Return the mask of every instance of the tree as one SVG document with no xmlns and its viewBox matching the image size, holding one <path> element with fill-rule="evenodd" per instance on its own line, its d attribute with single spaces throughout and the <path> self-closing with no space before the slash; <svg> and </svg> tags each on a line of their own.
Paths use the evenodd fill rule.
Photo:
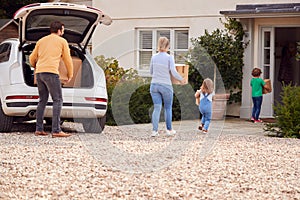
<svg viewBox="0 0 300 200">
<path fill-rule="evenodd" d="M 13 0 L 15 1 L 9 0 L 0 0 L 0 18 L 5 19 L 9 19 L 13 18 L 14 13 L 19 9 L 24 6 L 30 4 L 35 3 L 39 3 L 48 2 L 48 0 Z"/>
</svg>

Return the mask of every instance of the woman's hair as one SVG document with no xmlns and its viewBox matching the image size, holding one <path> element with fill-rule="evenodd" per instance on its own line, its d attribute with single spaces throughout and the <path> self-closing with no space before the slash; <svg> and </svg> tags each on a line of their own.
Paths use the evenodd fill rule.
<svg viewBox="0 0 300 200">
<path fill-rule="evenodd" d="M 52 33 L 56 33 L 59 31 L 57 30 L 62 30 L 62 28 L 64 25 L 64 24 L 58 21 L 55 21 L 51 23 L 50 26 L 50 32 Z"/>
<path fill-rule="evenodd" d="M 167 51 L 169 47 L 169 41 L 167 37 L 160 37 L 158 41 L 158 45 L 157 49 L 158 48 L 157 50 L 161 52 L 162 51 Z"/>
<path fill-rule="evenodd" d="M 212 80 L 210 78 L 206 78 L 206 80 L 205 78 L 202 84 L 202 86 L 203 86 L 206 93 L 211 94 L 212 93 L 214 89 L 214 85 Z"/>
<path fill-rule="evenodd" d="M 261 69 L 257 68 L 254 68 L 252 71 L 252 76 L 256 77 L 261 75 L 262 72 Z"/>
</svg>

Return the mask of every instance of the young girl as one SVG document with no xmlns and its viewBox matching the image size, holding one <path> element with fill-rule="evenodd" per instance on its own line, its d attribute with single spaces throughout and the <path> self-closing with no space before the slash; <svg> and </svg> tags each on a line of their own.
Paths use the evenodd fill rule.
<svg viewBox="0 0 300 200">
<path fill-rule="evenodd" d="M 204 132 L 202 133 L 207 133 L 211 121 L 212 115 L 212 98 L 214 94 L 213 88 L 214 88 L 212 79 L 206 78 L 203 82 L 199 90 L 196 91 L 195 96 L 196 98 L 200 98 L 199 109 L 199 110 L 202 115 L 201 122 L 201 126 L 199 126 L 199 130 L 201 130 Z"/>
<path fill-rule="evenodd" d="M 251 121 L 252 121 L 255 123 L 262 122 L 259 118 L 262 103 L 263 99 L 263 88 L 264 88 L 266 83 L 265 83 L 263 79 L 260 78 L 261 73 L 262 73 L 260 69 L 259 68 L 255 68 L 252 70 L 252 74 L 253 78 L 251 80 L 250 84 L 252 88 L 252 97 L 253 105 Z"/>
</svg>

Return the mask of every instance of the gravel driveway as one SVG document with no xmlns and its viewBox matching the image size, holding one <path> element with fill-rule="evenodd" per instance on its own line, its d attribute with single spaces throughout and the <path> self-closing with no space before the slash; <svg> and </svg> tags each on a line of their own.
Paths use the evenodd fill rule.
<svg viewBox="0 0 300 200">
<path fill-rule="evenodd" d="M 175 137 L 166 137 L 161 130 L 161 135 L 156 138 L 149 137 L 150 124 L 112 127 L 107 126 L 103 134 L 94 134 L 82 133 L 82 126 L 74 123 L 64 123 L 64 131 L 73 132 L 74 136 L 66 138 L 37 137 L 33 135 L 34 124 L 15 125 L 13 133 L 0 133 L 0 199 L 117 199 L 300 199 L 300 140 L 277 138 L 264 136 L 263 125 L 251 123 L 237 119 L 224 122 L 220 121 L 213 121 L 209 134 L 205 135 L 195 130 L 198 122 L 192 121 L 174 122 L 174 126 L 178 133 Z"/>
</svg>

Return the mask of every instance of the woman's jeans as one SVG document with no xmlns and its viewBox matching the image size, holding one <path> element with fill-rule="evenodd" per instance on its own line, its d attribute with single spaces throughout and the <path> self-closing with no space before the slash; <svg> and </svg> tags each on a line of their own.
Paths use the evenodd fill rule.
<svg viewBox="0 0 300 200">
<path fill-rule="evenodd" d="M 153 131 L 158 131 L 158 127 L 162 105 L 162 102 L 164 102 L 164 113 L 166 125 L 167 130 L 172 130 L 172 114 L 173 94 L 173 90 L 172 86 L 164 85 L 160 84 L 152 83 L 150 87 L 150 91 L 152 99 L 154 105 L 154 109 L 152 115 L 152 119 Z"/>
<path fill-rule="evenodd" d="M 252 113 L 252 117 L 256 120 L 260 119 L 259 118 L 260 113 L 261 109 L 262 101 L 263 101 L 263 97 L 261 96 L 257 97 L 252 97 L 253 105 Z"/>
<path fill-rule="evenodd" d="M 203 124 L 203 130 L 208 130 L 211 120 L 212 116 L 212 102 L 207 99 L 207 97 L 204 97 L 204 98 L 200 100 L 199 109 L 199 110 L 202 115 L 201 123 Z"/>
<path fill-rule="evenodd" d="M 37 73 L 36 75 L 39 97 L 39 102 L 37 107 L 36 118 L 36 131 L 43 131 L 43 124 L 45 108 L 47 104 L 49 96 L 49 92 L 51 96 L 53 101 L 53 106 L 52 127 L 52 133 L 58 133 L 61 131 L 60 124 L 60 116 L 63 102 L 62 95 L 61 83 L 59 79 L 59 75 L 58 74 L 50 73 Z"/>
</svg>

